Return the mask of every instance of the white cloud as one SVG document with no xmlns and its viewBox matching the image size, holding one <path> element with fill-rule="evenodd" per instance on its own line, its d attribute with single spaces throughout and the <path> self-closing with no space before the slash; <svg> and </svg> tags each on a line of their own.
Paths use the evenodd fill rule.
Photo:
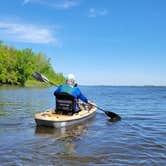
<svg viewBox="0 0 166 166">
<path fill-rule="evenodd" d="M 23 5 L 25 5 L 29 3 L 31 1 L 29 0 L 24 0 L 23 3 Z"/>
<path fill-rule="evenodd" d="M 14 41 L 19 42 L 31 43 L 42 44 L 47 44 L 49 43 L 58 44 L 58 43 L 57 39 L 53 36 L 53 32 L 50 29 L 41 27 L 39 26 L 28 24 L 23 24 L 13 23 L 1 22 L 0 20 L 0 33 L 1 39 L 6 40 Z"/>
<path fill-rule="evenodd" d="M 91 17 L 105 16 L 108 14 L 108 10 L 104 9 L 102 10 L 98 10 L 94 8 L 90 8 L 89 11 L 89 12 L 88 16 Z"/>
<path fill-rule="evenodd" d="M 46 6 L 58 9 L 67 9 L 75 7 L 79 5 L 80 4 L 80 0 L 24 0 L 23 3 L 23 5 L 26 5 L 32 3 Z"/>
<path fill-rule="evenodd" d="M 79 4 L 79 2 L 78 1 L 64 0 L 66 1 L 61 1 L 58 3 L 59 2 L 51 4 L 51 6 L 56 8 L 59 9 L 67 9 L 78 6 Z"/>
</svg>

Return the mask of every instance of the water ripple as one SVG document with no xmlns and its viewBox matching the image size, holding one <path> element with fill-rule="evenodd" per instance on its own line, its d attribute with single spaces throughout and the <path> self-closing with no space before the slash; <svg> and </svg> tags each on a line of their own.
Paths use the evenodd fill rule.
<svg viewBox="0 0 166 166">
<path fill-rule="evenodd" d="M 55 101 L 54 96 L 52 95 L 55 88 L 32 89 L 28 88 L 6 89 L 1 89 L 0 98 L 0 144 L 0 155 L 1 157 L 0 162 L 2 166 L 19 165 L 35 165 L 43 166 L 47 165 L 51 166 L 58 165 L 111 165 L 125 166 L 132 165 L 145 165 L 156 166 L 165 165 L 166 159 L 166 136 L 165 138 L 166 125 L 165 121 L 166 117 L 165 111 L 166 105 L 165 97 L 166 89 L 161 87 L 115 87 L 111 86 L 105 87 L 99 86 L 86 87 L 81 87 L 83 92 L 98 105 L 104 109 L 117 113 L 122 116 L 122 120 L 115 123 L 110 122 L 108 117 L 104 113 L 97 109 L 96 117 L 84 123 L 67 128 L 63 128 L 59 130 L 48 128 L 41 128 L 35 127 L 35 122 L 33 117 L 36 112 L 41 112 L 51 107 L 54 107 Z"/>
</svg>

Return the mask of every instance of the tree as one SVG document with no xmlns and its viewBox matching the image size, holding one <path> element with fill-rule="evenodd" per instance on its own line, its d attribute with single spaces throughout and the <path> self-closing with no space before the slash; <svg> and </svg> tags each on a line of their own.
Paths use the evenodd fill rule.
<svg viewBox="0 0 166 166">
<path fill-rule="evenodd" d="M 48 75 L 50 79 L 52 79 L 56 78 L 56 83 L 61 83 L 62 80 L 64 80 L 63 74 L 56 73 L 53 69 L 50 63 L 50 59 L 47 58 L 43 53 L 39 53 L 35 54 L 32 50 L 32 49 L 27 48 L 22 50 L 15 49 L 15 48 L 4 45 L 2 41 L 0 41 L 0 84 L 7 84 L 24 85 L 27 80 L 32 79 L 33 79 L 32 76 L 33 72 L 37 71 Z"/>
</svg>

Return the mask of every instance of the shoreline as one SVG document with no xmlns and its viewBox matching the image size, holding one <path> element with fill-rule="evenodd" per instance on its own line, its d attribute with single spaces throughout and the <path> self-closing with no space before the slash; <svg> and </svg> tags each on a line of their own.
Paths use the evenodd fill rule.
<svg viewBox="0 0 166 166">
<path fill-rule="evenodd" d="M 81 86 L 84 87 L 89 87 L 87 86 L 92 87 L 132 87 L 130 88 L 134 87 L 132 88 L 136 87 L 138 87 L 142 88 L 140 87 L 155 88 L 160 88 L 158 87 L 166 88 L 166 85 L 79 85 L 81 88 Z M 26 87 L 24 88 L 29 87 L 49 87 L 54 86 L 48 83 L 35 82 L 34 84 L 34 82 L 30 82 L 28 81 L 24 86 L 20 85 L 3 84 L 0 84 L 0 87 L 18 87 L 22 88 L 20 87 Z"/>
</svg>

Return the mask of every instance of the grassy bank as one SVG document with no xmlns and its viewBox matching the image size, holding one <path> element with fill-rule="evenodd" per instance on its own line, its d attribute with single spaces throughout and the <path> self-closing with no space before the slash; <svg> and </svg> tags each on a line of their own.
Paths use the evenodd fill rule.
<svg viewBox="0 0 166 166">
<path fill-rule="evenodd" d="M 49 87 L 52 85 L 48 83 L 43 83 L 35 80 L 27 80 L 25 83 L 25 87 Z"/>
</svg>

